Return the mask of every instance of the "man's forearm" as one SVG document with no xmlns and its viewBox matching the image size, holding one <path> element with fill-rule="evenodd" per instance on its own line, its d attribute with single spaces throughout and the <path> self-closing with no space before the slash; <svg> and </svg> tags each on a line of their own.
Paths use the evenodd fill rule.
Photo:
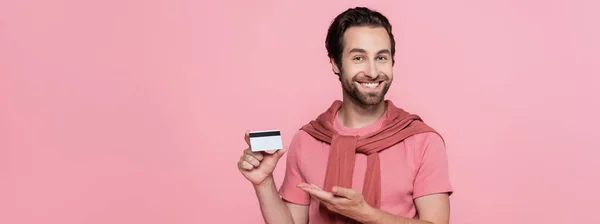
<svg viewBox="0 0 600 224">
<path fill-rule="evenodd" d="M 273 223 L 292 224 L 294 223 L 293 218 L 289 209 L 285 204 L 279 195 L 275 185 L 272 175 L 259 185 L 255 186 L 255 191 L 258 198 L 262 214 L 264 219 L 266 223 Z"/>
<path fill-rule="evenodd" d="M 366 216 L 371 218 L 370 219 L 363 222 L 365 224 L 434 224 L 434 223 L 422 220 L 413 219 L 394 215 L 379 209 L 373 208 L 372 207 L 368 213 L 370 215 Z"/>
</svg>

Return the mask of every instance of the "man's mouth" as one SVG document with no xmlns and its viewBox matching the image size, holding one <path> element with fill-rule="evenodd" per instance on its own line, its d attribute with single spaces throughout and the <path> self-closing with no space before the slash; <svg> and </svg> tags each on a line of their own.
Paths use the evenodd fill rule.
<svg viewBox="0 0 600 224">
<path fill-rule="evenodd" d="M 367 88 L 371 88 L 373 89 L 378 87 L 383 81 L 378 81 L 374 82 L 357 82 L 361 85 Z"/>
</svg>

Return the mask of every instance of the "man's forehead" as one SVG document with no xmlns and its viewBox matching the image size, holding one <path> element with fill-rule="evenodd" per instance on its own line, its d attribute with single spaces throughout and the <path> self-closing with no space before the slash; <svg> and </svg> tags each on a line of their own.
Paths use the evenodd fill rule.
<svg viewBox="0 0 600 224">
<path fill-rule="evenodd" d="M 384 50 L 390 50 L 391 46 L 389 36 L 386 30 L 382 27 L 365 27 L 352 27 L 346 30 L 344 34 L 344 45 L 345 51 L 361 52 L 365 53 L 372 52 L 378 52 Z"/>
<path fill-rule="evenodd" d="M 348 42 L 350 43 L 354 42 L 359 43 L 366 43 L 377 42 L 383 44 L 390 44 L 390 39 L 389 35 L 386 30 L 382 27 L 366 27 L 360 26 L 362 27 L 352 27 L 346 30 L 344 34 L 344 42 Z"/>
</svg>

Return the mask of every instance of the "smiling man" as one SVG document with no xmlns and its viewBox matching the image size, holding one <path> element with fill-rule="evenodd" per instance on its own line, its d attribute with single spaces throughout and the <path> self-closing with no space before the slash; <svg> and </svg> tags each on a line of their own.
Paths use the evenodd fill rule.
<svg viewBox="0 0 600 224">
<path fill-rule="evenodd" d="M 295 134 L 289 147 L 272 154 L 252 152 L 250 148 L 245 150 L 238 163 L 239 170 L 254 186 L 264 219 L 268 223 L 428 223 L 443 224 L 449 222 L 449 197 L 452 191 L 449 179 L 446 151 L 443 139 L 434 129 L 424 123 L 420 117 L 396 107 L 391 100 L 386 100 L 385 96 L 393 81 L 395 42 L 391 26 L 387 18 L 378 12 L 362 7 L 347 10 L 336 17 L 329 28 L 326 39 L 326 46 L 333 71 L 339 78 L 343 93 L 343 99 L 334 101 L 327 110 L 305 125 Z M 288 154 L 285 176 L 281 188 L 277 191 L 272 174 L 278 161 L 287 150 Z"/>
</svg>

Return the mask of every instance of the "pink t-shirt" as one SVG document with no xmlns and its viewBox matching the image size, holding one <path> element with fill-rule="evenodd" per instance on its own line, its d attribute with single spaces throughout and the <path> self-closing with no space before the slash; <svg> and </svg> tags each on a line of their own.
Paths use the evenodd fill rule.
<svg viewBox="0 0 600 224">
<path fill-rule="evenodd" d="M 434 133 L 424 133 L 414 135 L 387 149 L 380 152 L 381 177 L 382 181 L 381 204 L 380 209 L 396 215 L 411 218 L 416 218 L 417 214 L 413 200 L 424 195 L 447 192 L 451 194 L 452 190 L 449 178 L 446 151 L 442 138 Z M 323 189 L 323 185 L 329 152 L 329 144 L 317 140 L 304 131 L 300 130 L 294 136 L 288 149 L 285 177 L 279 191 L 282 198 L 290 202 L 303 205 L 309 205 L 309 223 L 325 223 L 318 217 L 318 207 L 319 203 L 317 199 L 311 198 L 309 194 L 296 187 L 299 183 L 303 182 L 316 185 Z M 381 127 L 386 114 L 372 124 L 359 129 L 346 128 L 336 120 L 333 126 L 340 135 L 364 135 L 377 130 Z M 358 153 L 356 157 L 352 188 L 361 192 L 365 175 L 367 161 L 366 155 Z"/>
</svg>

